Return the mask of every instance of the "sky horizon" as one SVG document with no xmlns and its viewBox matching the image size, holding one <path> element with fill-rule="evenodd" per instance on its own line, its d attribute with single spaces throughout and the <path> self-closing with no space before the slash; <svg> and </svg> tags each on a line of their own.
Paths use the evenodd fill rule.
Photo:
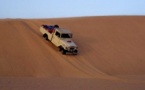
<svg viewBox="0 0 145 90">
<path fill-rule="evenodd" d="M 134 16 L 144 16 L 145 14 L 145 1 L 143 0 L 123 0 L 119 1 L 115 0 L 107 0 L 109 1 L 104 0 L 100 1 L 101 0 L 91 0 L 87 1 L 81 0 L 30 0 L 32 1 L 28 0 L 2 0 L 0 4 L 0 18 L 62 18 L 69 17 L 94 16 Z"/>
</svg>

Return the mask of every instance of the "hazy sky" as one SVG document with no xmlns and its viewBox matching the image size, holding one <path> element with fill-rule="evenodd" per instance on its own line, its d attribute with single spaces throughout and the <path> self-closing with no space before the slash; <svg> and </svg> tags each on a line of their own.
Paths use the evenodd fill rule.
<svg viewBox="0 0 145 90">
<path fill-rule="evenodd" d="M 61 17 L 65 17 L 82 16 L 88 16 L 113 15 L 145 15 L 145 0 L 0 0 L 0 18 L 46 18 Z"/>
</svg>

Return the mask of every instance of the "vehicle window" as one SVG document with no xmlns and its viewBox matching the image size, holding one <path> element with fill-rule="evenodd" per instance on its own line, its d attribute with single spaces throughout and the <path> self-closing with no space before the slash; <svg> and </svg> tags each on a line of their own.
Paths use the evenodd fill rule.
<svg viewBox="0 0 145 90">
<path fill-rule="evenodd" d="M 72 38 L 72 34 L 63 34 L 62 33 L 61 38 Z"/>
<path fill-rule="evenodd" d="M 58 32 L 57 32 L 54 34 L 58 37 L 60 37 L 60 33 Z"/>
</svg>

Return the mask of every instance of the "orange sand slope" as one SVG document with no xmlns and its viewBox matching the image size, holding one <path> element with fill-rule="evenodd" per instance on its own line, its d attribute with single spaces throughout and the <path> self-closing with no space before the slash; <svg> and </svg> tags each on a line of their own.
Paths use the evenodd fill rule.
<svg viewBox="0 0 145 90">
<path fill-rule="evenodd" d="M 119 17 L 93 17 L 71 18 L 49 19 L 37 19 L 33 20 L 15 19 L 6 19 L 0 20 L 0 83 L 0 89 L 19 90 L 24 90 L 32 89 L 39 90 L 46 90 L 50 89 L 57 90 L 81 90 L 95 90 L 97 89 L 102 90 L 111 89 L 135 90 L 144 90 L 145 88 L 145 39 L 145 16 Z M 43 24 L 57 24 L 61 27 L 66 28 L 73 32 L 73 39 L 79 47 L 79 55 L 62 55 L 55 46 L 51 43 L 45 40 L 39 30 L 39 26 Z"/>
</svg>

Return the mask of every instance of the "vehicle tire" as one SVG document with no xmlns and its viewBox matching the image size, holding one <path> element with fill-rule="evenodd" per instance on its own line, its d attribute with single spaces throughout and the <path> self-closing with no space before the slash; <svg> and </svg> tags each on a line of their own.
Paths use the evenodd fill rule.
<svg viewBox="0 0 145 90">
<path fill-rule="evenodd" d="M 59 28 L 59 25 L 54 25 L 55 28 Z"/>
<path fill-rule="evenodd" d="M 62 51 L 63 49 L 64 48 L 60 46 L 59 49 L 59 51 Z"/>
<path fill-rule="evenodd" d="M 43 34 L 43 36 L 47 41 L 48 39 L 48 35 L 47 34 Z"/>
<path fill-rule="evenodd" d="M 78 50 L 75 50 L 75 53 L 78 53 Z"/>
<path fill-rule="evenodd" d="M 63 49 L 62 54 L 66 55 L 64 54 L 66 54 L 66 50 Z"/>
</svg>

